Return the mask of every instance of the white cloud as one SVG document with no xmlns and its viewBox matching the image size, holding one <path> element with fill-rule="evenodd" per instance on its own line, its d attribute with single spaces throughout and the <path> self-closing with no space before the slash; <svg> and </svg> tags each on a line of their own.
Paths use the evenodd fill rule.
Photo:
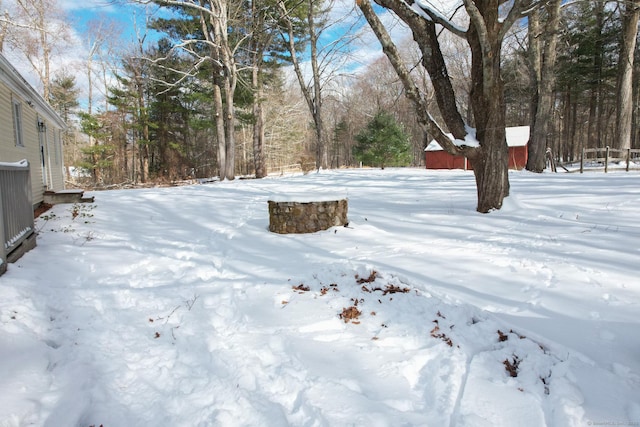
<svg viewBox="0 0 640 427">
<path fill-rule="evenodd" d="M 99 12 L 109 13 L 113 13 L 118 11 L 119 7 L 112 1 L 104 0 L 59 0 L 58 4 L 63 10 L 68 11 L 78 11 L 91 10 Z"/>
</svg>

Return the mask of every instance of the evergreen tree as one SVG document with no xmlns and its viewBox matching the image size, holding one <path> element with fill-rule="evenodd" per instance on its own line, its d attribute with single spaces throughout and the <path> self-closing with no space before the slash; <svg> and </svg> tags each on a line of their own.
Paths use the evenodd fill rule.
<svg viewBox="0 0 640 427">
<path fill-rule="evenodd" d="M 394 117 L 387 113 L 382 112 L 378 112 L 374 117 L 360 133 L 356 137 L 357 144 L 353 148 L 354 157 L 366 165 L 379 166 L 383 169 L 387 166 L 407 166 L 411 161 L 409 138 L 400 124 L 398 124 Z"/>
<path fill-rule="evenodd" d="M 565 13 L 565 30 L 558 45 L 561 49 L 557 58 L 558 74 L 557 87 L 565 93 L 564 97 L 572 102 L 569 107 L 575 110 L 571 117 L 572 122 L 564 125 L 568 128 L 577 127 L 577 140 L 589 147 L 602 147 L 607 144 L 608 127 L 614 128 L 615 120 L 608 120 L 615 108 L 615 82 L 617 70 L 616 65 L 618 57 L 619 35 L 621 31 L 620 23 L 615 9 L 605 7 L 603 2 L 578 2 Z M 586 128 L 581 130 L 583 123 Z"/>
<path fill-rule="evenodd" d="M 70 117 L 74 110 L 79 106 L 78 97 L 80 92 L 76 85 L 75 77 L 67 74 L 64 72 L 55 75 L 50 89 L 49 102 L 67 124 L 70 124 Z"/>
<path fill-rule="evenodd" d="M 129 142 L 125 135 L 130 134 L 133 138 L 134 147 L 133 156 L 137 156 L 139 167 L 132 177 L 135 183 L 138 178 L 144 183 L 148 179 L 150 167 L 149 161 L 150 157 L 150 151 L 149 146 L 153 143 L 150 139 L 150 129 L 155 125 L 149 121 L 148 109 L 149 93 L 147 84 L 149 80 L 149 68 L 147 62 L 138 58 L 129 57 L 123 59 L 121 75 L 115 75 L 118 85 L 110 88 L 109 103 L 114 106 L 122 119 L 122 125 L 125 131 L 120 133 L 124 136 L 122 143 L 125 147 Z M 135 171 L 135 163 L 133 166 Z"/>
<path fill-rule="evenodd" d="M 80 123 L 81 131 L 90 137 L 95 144 L 82 148 L 82 152 L 85 156 L 84 160 L 77 165 L 90 171 L 95 184 L 101 184 L 105 183 L 105 177 L 111 169 L 113 165 L 114 146 L 105 142 L 110 138 L 110 134 L 105 128 L 104 123 L 99 116 L 81 112 L 80 115 Z"/>
<path fill-rule="evenodd" d="M 71 120 L 73 114 L 79 105 L 78 98 L 80 91 L 76 86 L 76 81 L 74 77 L 63 72 L 55 75 L 50 88 L 49 99 L 50 104 L 66 123 L 67 127 L 62 133 L 62 142 L 64 146 L 64 164 L 68 167 L 73 164 L 77 163 L 80 157 L 75 143 L 74 132 Z"/>
<path fill-rule="evenodd" d="M 189 78 L 179 86 L 167 87 L 165 82 L 179 80 L 179 74 L 176 70 L 183 69 L 185 59 L 171 51 L 171 42 L 166 38 L 159 40 L 157 46 L 148 52 L 147 56 L 151 58 L 165 57 L 164 66 L 153 65 L 149 71 L 150 79 L 148 88 L 151 94 L 149 105 L 149 119 L 152 124 L 149 139 L 154 142 L 150 146 L 153 150 L 151 154 L 152 161 L 151 168 L 156 175 L 173 179 L 194 175 L 198 167 L 193 158 L 199 156 L 200 150 L 196 148 L 193 136 L 200 133 L 187 128 L 191 117 L 198 115 L 209 117 L 209 101 L 197 102 L 192 102 L 191 95 L 195 91 L 205 91 L 204 85 L 198 85 L 193 78 Z M 206 134 L 212 127 L 211 121 L 207 119 L 207 125 L 203 128 Z M 203 176 L 212 176 L 213 168 L 204 172 Z M 209 152 L 203 156 L 209 158 L 215 157 L 215 152 Z M 204 104 L 206 111 L 201 111 Z"/>
</svg>

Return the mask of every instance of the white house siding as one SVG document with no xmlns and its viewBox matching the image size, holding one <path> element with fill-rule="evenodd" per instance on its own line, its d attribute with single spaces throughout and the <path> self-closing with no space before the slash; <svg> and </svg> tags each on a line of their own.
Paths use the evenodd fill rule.
<svg viewBox="0 0 640 427">
<path fill-rule="evenodd" d="M 44 100 L 20 75 L 2 55 L 0 55 L 0 162 L 16 162 L 26 158 L 30 163 L 31 173 L 33 204 L 37 205 L 43 201 L 44 190 L 60 191 L 64 189 L 64 169 L 60 133 L 64 126 L 64 122 Z M 13 100 L 20 102 L 22 115 L 22 127 L 23 147 L 16 146 L 13 107 Z M 45 125 L 46 130 L 43 134 L 46 138 L 44 145 L 46 169 L 46 177 L 44 176 L 40 152 L 40 135 L 38 125 L 38 120 L 42 121 Z"/>
</svg>

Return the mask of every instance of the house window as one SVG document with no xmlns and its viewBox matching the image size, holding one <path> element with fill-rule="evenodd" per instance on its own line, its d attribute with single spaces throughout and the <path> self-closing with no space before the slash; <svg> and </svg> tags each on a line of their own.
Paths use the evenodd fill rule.
<svg viewBox="0 0 640 427">
<path fill-rule="evenodd" d="M 22 121 L 23 123 L 22 114 L 22 105 L 18 100 L 13 100 L 12 105 L 13 103 L 13 114 L 14 128 L 15 144 L 20 147 L 24 147 Z"/>
</svg>

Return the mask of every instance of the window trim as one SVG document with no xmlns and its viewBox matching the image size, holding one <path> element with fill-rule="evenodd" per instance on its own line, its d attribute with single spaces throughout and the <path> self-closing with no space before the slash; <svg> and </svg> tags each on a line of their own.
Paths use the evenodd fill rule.
<svg viewBox="0 0 640 427">
<path fill-rule="evenodd" d="M 14 140 L 16 147 L 25 147 L 24 143 L 23 120 L 22 107 L 22 103 L 18 100 L 12 97 L 12 110 L 13 120 L 14 136 Z"/>
</svg>

